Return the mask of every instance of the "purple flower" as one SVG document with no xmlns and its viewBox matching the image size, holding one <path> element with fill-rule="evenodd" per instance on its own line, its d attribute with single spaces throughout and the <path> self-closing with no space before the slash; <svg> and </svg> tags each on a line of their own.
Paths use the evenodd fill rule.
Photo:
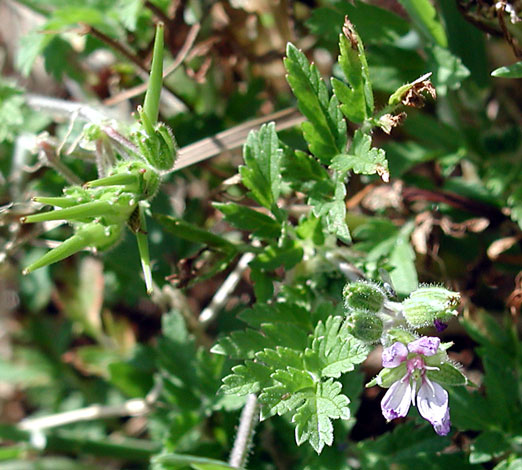
<svg viewBox="0 0 522 470">
<path fill-rule="evenodd" d="M 434 321 L 434 325 L 438 332 L 441 332 L 445 330 L 448 326 L 448 324 L 438 319 L 435 319 Z"/>
<path fill-rule="evenodd" d="M 437 353 L 440 343 L 440 339 L 435 337 L 423 337 L 411 342 L 406 346 L 398 341 L 384 350 L 382 356 L 382 363 L 384 368 L 395 368 L 406 362 L 406 372 L 404 376 L 392 384 L 382 399 L 381 406 L 383 416 L 388 420 L 406 416 L 411 405 L 416 403 L 421 416 L 432 424 L 436 433 L 440 435 L 447 435 L 450 429 L 450 423 L 448 399 L 448 393 L 441 385 L 430 380 L 426 375 L 426 371 L 434 368 L 426 365 L 423 357 L 433 356 Z"/>
</svg>

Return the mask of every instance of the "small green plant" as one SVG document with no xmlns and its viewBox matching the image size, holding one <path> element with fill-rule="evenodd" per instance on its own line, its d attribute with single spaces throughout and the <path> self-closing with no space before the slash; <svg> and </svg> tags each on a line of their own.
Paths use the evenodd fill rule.
<svg viewBox="0 0 522 470">
<path fill-rule="evenodd" d="M 475 469 L 516 470 L 520 467 L 521 355 L 516 323 L 520 309 L 520 225 L 522 220 L 520 111 L 514 105 L 514 80 L 491 79 L 490 71 L 508 61 L 500 44 L 487 56 L 484 35 L 466 23 L 452 1 L 401 0 L 402 16 L 364 1 L 325 0 L 307 11 L 310 2 L 165 1 L 49 2 L 23 2 L 42 16 L 45 22 L 22 42 L 17 66 L 26 74 L 39 53 L 65 95 L 103 99 L 103 107 L 32 94 L 5 80 L 0 81 L 0 155 L 0 175 L 0 236 L 7 241 L 0 251 L 0 305 L 9 312 L 0 316 L 1 341 L 0 380 L 8 401 L 5 424 L 0 424 L 0 470 L 18 459 L 29 468 L 81 470 L 107 462 L 115 468 L 144 468 L 149 461 L 153 470 L 280 470 Z M 501 34 L 516 54 L 519 49 L 520 7 L 508 2 L 459 4 Z M 135 242 L 123 238 L 127 228 L 136 235 L 146 289 L 151 296 L 145 297 L 138 269 L 127 260 Z M 520 64 L 494 70 L 493 77 L 520 77 Z M 49 235 L 64 242 L 38 240 L 39 232 L 57 226 L 52 220 L 69 223 Z M 127 124 L 134 97 L 147 91 L 133 124 Z M 495 319 L 506 305 L 511 311 L 511 324 L 501 328 Z M 84 255 L 61 261 L 83 249 L 106 252 L 103 257 Z M 188 164 L 221 152 L 221 159 L 199 166 Z M 38 214 L 28 201 L 55 208 Z M 266 109 L 294 106 L 264 117 Z M 230 152 L 243 145 L 243 161 Z M 35 410 L 16 425 L 10 421 Z M 162 120 L 158 112 L 162 87 Z"/>
</svg>

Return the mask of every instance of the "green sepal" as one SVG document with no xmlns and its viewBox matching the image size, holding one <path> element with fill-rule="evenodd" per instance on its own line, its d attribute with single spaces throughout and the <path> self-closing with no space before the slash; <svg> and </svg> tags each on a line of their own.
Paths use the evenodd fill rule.
<svg viewBox="0 0 522 470">
<path fill-rule="evenodd" d="M 455 308 L 460 302 L 460 293 L 450 291 L 442 287 L 434 286 L 428 287 L 421 287 L 412 292 L 408 298 L 402 302 L 404 316 L 411 327 L 416 328 L 432 325 L 435 320 L 439 320 L 445 322 L 458 314 Z"/>
<path fill-rule="evenodd" d="M 446 362 L 439 365 L 437 370 L 427 370 L 426 374 L 428 378 L 443 385 L 452 386 L 462 386 L 468 384 L 468 380 L 466 376 L 460 371 L 458 367 L 448 362 Z"/>
<path fill-rule="evenodd" d="M 149 200 L 153 198 L 157 192 L 161 183 L 161 178 L 159 173 L 152 167 L 148 164 L 139 160 L 127 162 L 129 161 L 122 162 L 116 165 L 106 178 L 102 178 L 85 183 L 85 187 L 92 192 L 93 188 L 98 188 L 98 194 L 105 194 L 103 188 L 114 185 L 116 189 L 130 193 L 134 193 L 137 200 Z"/>
<path fill-rule="evenodd" d="M 407 371 L 407 366 L 405 361 L 398 366 L 394 368 L 383 368 L 376 377 L 366 384 L 366 388 L 378 385 L 383 388 L 389 388 L 392 384 L 401 379 L 406 375 Z"/>
<path fill-rule="evenodd" d="M 391 345 L 396 342 L 400 342 L 404 344 L 408 344 L 413 341 L 419 338 L 412 333 L 408 331 L 401 328 L 394 328 L 387 331 L 386 338 L 386 346 Z"/>
<path fill-rule="evenodd" d="M 84 187 L 74 185 L 76 186 L 69 186 L 63 190 L 63 194 L 67 197 L 75 199 L 77 203 L 81 203 L 90 201 L 93 197 L 93 191 L 89 190 Z"/>
<path fill-rule="evenodd" d="M 144 132 L 141 132 L 135 135 L 135 140 L 144 159 L 154 168 L 163 171 L 171 170 L 174 164 L 177 154 L 177 145 L 171 130 L 163 123 L 159 123 L 151 128 L 147 116 L 142 109 L 138 106 L 138 112 L 140 116 L 140 120 L 144 128 Z"/>
</svg>

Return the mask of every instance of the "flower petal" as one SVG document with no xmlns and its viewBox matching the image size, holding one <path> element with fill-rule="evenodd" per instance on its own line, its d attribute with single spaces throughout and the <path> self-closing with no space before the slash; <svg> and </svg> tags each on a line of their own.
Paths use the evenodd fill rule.
<svg viewBox="0 0 522 470">
<path fill-rule="evenodd" d="M 434 321 L 434 325 L 438 332 L 441 332 L 445 330 L 448 326 L 448 324 L 439 319 L 435 319 Z"/>
<path fill-rule="evenodd" d="M 432 356 L 436 354 L 440 344 L 440 339 L 436 337 L 428 337 L 424 336 L 408 344 L 408 350 L 413 353 L 421 354 L 425 356 Z"/>
<path fill-rule="evenodd" d="M 437 434 L 443 436 L 447 435 L 449 433 L 451 425 L 449 411 L 449 406 L 448 408 L 445 415 L 443 419 L 440 423 L 433 424 L 434 429 Z"/>
<path fill-rule="evenodd" d="M 432 424 L 436 432 L 441 435 L 445 435 L 449 432 L 450 426 L 448 399 L 448 394 L 446 390 L 436 382 L 431 382 L 428 378 L 423 378 L 423 382 L 418 391 L 417 398 L 417 405 L 421 416 Z"/>
<path fill-rule="evenodd" d="M 412 388 L 410 384 L 409 378 L 405 377 L 403 379 L 396 382 L 389 388 L 381 402 L 381 408 L 383 415 L 388 421 L 400 417 L 406 416 L 411 404 Z"/>
<path fill-rule="evenodd" d="M 382 353 L 382 363 L 383 367 L 390 368 L 396 367 L 405 360 L 408 354 L 408 350 L 404 343 L 396 342 L 389 347 L 384 349 Z"/>
</svg>

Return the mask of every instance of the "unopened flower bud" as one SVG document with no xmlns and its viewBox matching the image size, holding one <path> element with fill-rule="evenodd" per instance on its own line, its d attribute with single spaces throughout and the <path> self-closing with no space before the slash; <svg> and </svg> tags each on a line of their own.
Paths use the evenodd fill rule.
<svg viewBox="0 0 522 470">
<path fill-rule="evenodd" d="M 344 287 L 343 292 L 344 301 L 346 310 L 357 310 L 355 311 L 364 310 L 375 313 L 380 311 L 386 298 L 386 294 L 382 288 L 376 284 L 364 281 L 359 281 L 357 282 L 349 283 Z"/>
<path fill-rule="evenodd" d="M 433 286 L 431 287 L 422 287 L 414 291 L 410 295 L 403 303 L 403 309 L 404 315 L 409 325 L 416 328 L 433 325 L 435 321 L 444 322 L 448 321 L 452 316 L 456 316 L 458 313 L 456 309 L 460 300 L 460 293 L 450 291 L 442 287 Z"/>
<path fill-rule="evenodd" d="M 353 311 L 348 317 L 347 323 L 349 332 L 356 338 L 362 341 L 370 343 L 376 342 L 381 338 L 383 331 L 383 320 L 374 313 L 362 310 L 364 311 Z"/>
</svg>

